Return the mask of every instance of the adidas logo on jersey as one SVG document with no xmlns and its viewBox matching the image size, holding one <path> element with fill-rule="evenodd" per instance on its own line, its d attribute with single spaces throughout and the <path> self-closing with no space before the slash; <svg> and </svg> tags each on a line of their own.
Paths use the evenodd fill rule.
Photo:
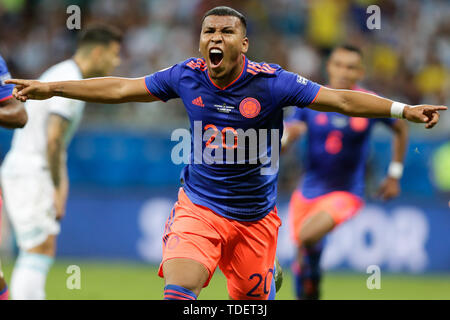
<svg viewBox="0 0 450 320">
<path fill-rule="evenodd" d="M 193 100 L 192 99 L 192 104 L 202 107 L 204 107 L 203 100 L 202 102 L 202 97 L 200 96 L 198 97 Z"/>
</svg>

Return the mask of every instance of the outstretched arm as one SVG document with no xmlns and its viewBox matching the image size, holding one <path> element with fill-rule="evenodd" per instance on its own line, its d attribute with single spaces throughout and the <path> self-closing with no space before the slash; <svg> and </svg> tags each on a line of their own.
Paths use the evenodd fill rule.
<svg viewBox="0 0 450 320">
<path fill-rule="evenodd" d="M 422 105 L 418 106 L 400 106 L 400 104 L 393 105 L 394 101 L 371 94 L 356 91 L 331 89 L 322 86 L 314 102 L 307 107 L 315 110 L 329 112 L 338 112 L 349 116 L 373 118 L 384 118 L 395 117 L 407 119 L 409 121 L 419 123 L 426 123 L 425 127 L 428 129 L 433 127 L 439 120 L 439 110 L 447 110 L 447 107 L 443 106 Z"/>
<path fill-rule="evenodd" d="M 0 126 L 10 129 L 23 128 L 27 122 L 28 116 L 23 104 L 15 99 L 11 98 L 0 102 Z"/>
<path fill-rule="evenodd" d="M 24 102 L 29 99 L 43 100 L 48 99 L 54 96 L 100 103 L 147 102 L 152 102 L 158 100 L 147 91 L 144 78 L 133 78 L 105 77 L 103 78 L 97 78 L 82 80 L 47 82 L 42 82 L 35 80 L 28 80 L 14 79 L 6 80 L 5 83 L 17 85 L 13 91 L 13 96 L 17 99 Z"/>
</svg>

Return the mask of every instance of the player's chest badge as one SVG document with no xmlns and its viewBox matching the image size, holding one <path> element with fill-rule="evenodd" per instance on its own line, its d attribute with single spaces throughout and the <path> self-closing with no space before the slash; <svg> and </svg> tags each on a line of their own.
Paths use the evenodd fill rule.
<svg viewBox="0 0 450 320">
<path fill-rule="evenodd" d="M 224 103 L 222 104 L 214 104 L 214 106 L 218 112 L 224 113 L 228 114 L 229 113 L 236 108 L 233 106 L 228 105 Z"/>
<path fill-rule="evenodd" d="M 242 116 L 249 119 L 254 118 L 259 114 L 261 110 L 261 106 L 258 100 L 254 98 L 250 97 L 246 97 L 248 98 L 243 99 L 240 104 L 239 106 L 239 110 Z"/>
</svg>

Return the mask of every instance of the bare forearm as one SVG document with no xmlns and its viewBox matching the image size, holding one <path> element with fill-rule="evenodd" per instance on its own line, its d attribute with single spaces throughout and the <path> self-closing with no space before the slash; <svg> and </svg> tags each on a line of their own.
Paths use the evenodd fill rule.
<svg viewBox="0 0 450 320">
<path fill-rule="evenodd" d="M 51 178 L 55 188 L 59 188 L 61 183 L 62 177 L 62 169 L 65 164 L 65 159 L 63 153 L 63 145 L 62 141 L 52 141 L 48 146 L 47 156 Z"/>
<path fill-rule="evenodd" d="M 61 164 L 60 169 L 60 181 L 59 188 L 66 198 L 68 193 L 69 187 L 69 183 L 67 169 L 67 165 L 65 160 L 63 161 L 65 162 Z"/>
<path fill-rule="evenodd" d="M 122 103 L 127 101 L 123 88 L 125 79 L 112 77 L 107 77 L 103 78 L 98 78 L 82 80 L 53 82 L 49 83 L 52 94 L 58 96 L 91 102 L 106 103 Z"/>
<path fill-rule="evenodd" d="M 28 118 L 26 111 L 21 103 L 14 99 L 10 99 L 6 101 L 1 103 L 0 104 L 0 126 L 11 129 L 19 128 L 23 128 L 27 122 Z"/>
<path fill-rule="evenodd" d="M 332 112 L 338 112 L 346 115 L 355 117 L 378 118 L 390 118 L 390 117 L 402 119 L 403 118 L 409 121 L 417 123 L 425 123 L 425 128 L 429 129 L 435 126 L 439 120 L 439 111 L 443 111 L 447 110 L 447 106 L 420 105 L 410 106 L 371 94 L 348 90 L 339 90 L 321 87 L 315 99 L 308 107 L 317 111 Z"/>
<path fill-rule="evenodd" d="M 347 115 L 357 117 L 380 118 L 387 118 L 391 117 L 391 106 L 394 101 L 371 94 L 360 92 L 345 90 L 343 93 L 343 110 Z"/>
<path fill-rule="evenodd" d="M 48 82 L 42 82 L 34 80 L 8 79 L 5 83 L 17 84 L 13 91 L 13 96 L 20 101 L 24 102 L 29 99 L 44 100 L 55 96 L 92 102 L 113 104 L 111 103 L 138 102 L 151 102 L 157 100 L 157 98 L 149 94 L 143 77 L 133 79 L 129 78 L 105 77 L 103 78 L 97 78 L 81 80 Z"/>
<path fill-rule="evenodd" d="M 408 141 L 408 127 L 406 122 L 401 120 L 398 120 L 394 128 L 393 150 L 392 151 L 392 161 L 395 162 L 403 162 L 406 152 Z"/>
<path fill-rule="evenodd" d="M 393 101 L 371 94 L 349 90 L 333 90 L 322 88 L 321 91 L 326 91 L 325 95 L 320 92 L 316 103 L 311 106 L 311 108 L 321 111 L 338 112 L 349 116 L 356 117 L 379 118 L 387 118 L 391 117 L 390 110 Z"/>
<path fill-rule="evenodd" d="M 58 182 L 55 186 L 54 200 L 54 204 L 56 211 L 56 219 L 59 220 L 64 216 L 68 193 L 69 185 L 67 173 L 67 167 L 66 163 L 65 158 L 60 162 L 59 171 L 59 178 Z"/>
</svg>

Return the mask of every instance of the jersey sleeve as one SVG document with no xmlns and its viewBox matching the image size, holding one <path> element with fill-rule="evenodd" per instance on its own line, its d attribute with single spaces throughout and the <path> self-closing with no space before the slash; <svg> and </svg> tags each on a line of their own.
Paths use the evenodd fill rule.
<svg viewBox="0 0 450 320">
<path fill-rule="evenodd" d="M 59 97 L 54 97 L 49 100 L 49 110 L 48 108 L 50 114 L 55 114 L 64 118 L 69 121 L 73 121 L 77 116 L 81 111 L 82 113 L 83 104 L 78 103 L 76 100 Z"/>
<path fill-rule="evenodd" d="M 319 84 L 302 77 L 300 75 L 280 69 L 281 70 L 274 79 L 273 89 L 274 99 L 280 107 L 293 106 L 304 107 L 310 105 L 315 99 L 321 87 Z"/>
<path fill-rule="evenodd" d="M 177 64 L 173 66 L 162 70 L 152 74 L 145 77 L 145 82 L 147 90 L 150 94 L 161 100 L 165 102 L 171 99 L 178 98 L 179 96 L 179 82 L 182 70 L 182 64 Z"/>
<path fill-rule="evenodd" d="M 10 74 L 5 62 L 1 56 L 0 57 L 0 101 L 3 101 L 8 99 L 12 97 L 12 93 L 14 86 L 14 85 L 9 84 L 5 84 L 4 81 L 11 78 Z"/>
</svg>

